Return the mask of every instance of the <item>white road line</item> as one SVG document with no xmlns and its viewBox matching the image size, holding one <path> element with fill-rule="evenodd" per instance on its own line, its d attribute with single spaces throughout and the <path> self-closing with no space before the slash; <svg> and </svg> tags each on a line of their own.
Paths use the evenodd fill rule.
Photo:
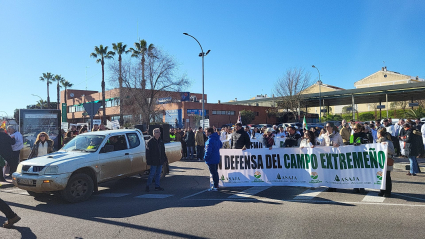
<svg viewBox="0 0 425 239">
<path fill-rule="evenodd" d="M 326 189 L 324 188 L 317 188 L 313 189 L 309 189 L 300 194 L 293 199 L 295 200 L 310 200 L 317 196 Z"/>
<path fill-rule="evenodd" d="M 148 198 L 161 199 L 173 196 L 174 195 L 168 194 L 144 194 L 142 195 L 134 197 L 137 198 Z"/>
<path fill-rule="evenodd" d="M 100 193 L 102 194 L 97 194 L 96 196 L 105 197 L 109 197 L 113 198 L 126 196 L 131 194 L 129 193 Z"/>
<path fill-rule="evenodd" d="M 254 187 L 248 188 L 248 189 L 238 193 L 230 196 L 228 197 L 229 199 L 240 198 L 248 198 L 256 194 L 269 188 L 271 187 L 269 186 L 256 186 Z"/>
<path fill-rule="evenodd" d="M 195 196 L 204 192 L 208 191 L 210 189 L 206 189 L 201 191 L 190 195 L 182 198 L 180 199 L 185 199 Z"/>
<path fill-rule="evenodd" d="M 378 192 L 372 191 L 371 191 L 363 198 L 362 202 L 369 202 L 380 203 L 384 202 L 385 198 L 386 197 L 382 197 L 378 196 Z"/>
</svg>

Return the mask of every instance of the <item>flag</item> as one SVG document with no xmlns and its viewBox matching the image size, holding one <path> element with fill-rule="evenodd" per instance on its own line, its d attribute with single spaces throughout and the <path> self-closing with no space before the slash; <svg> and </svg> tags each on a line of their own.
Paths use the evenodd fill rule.
<svg viewBox="0 0 425 239">
<path fill-rule="evenodd" d="M 307 130 L 308 130 L 306 119 L 304 114 L 303 123 L 303 128 Z"/>
<path fill-rule="evenodd" d="M 237 123 L 241 123 L 242 124 L 241 118 L 241 114 L 239 111 Z"/>
<path fill-rule="evenodd" d="M 6 121 L 3 121 L 3 122 L 0 127 L 1 128 L 6 129 Z"/>
</svg>

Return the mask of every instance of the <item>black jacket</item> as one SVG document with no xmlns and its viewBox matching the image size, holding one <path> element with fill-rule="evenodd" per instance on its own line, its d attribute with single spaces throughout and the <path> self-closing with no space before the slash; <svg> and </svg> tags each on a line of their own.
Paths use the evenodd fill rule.
<svg viewBox="0 0 425 239">
<path fill-rule="evenodd" d="M 195 145 L 195 135 L 193 131 L 187 131 L 186 134 L 185 140 L 187 147 L 194 147 Z"/>
<path fill-rule="evenodd" d="M 7 161 L 11 159 L 13 150 L 12 149 L 12 145 L 15 144 L 15 139 L 11 138 L 8 134 L 4 133 L 3 129 L 0 129 L 0 155 Z"/>
<path fill-rule="evenodd" d="M 290 134 L 288 135 L 284 143 L 284 147 L 295 147 L 299 146 L 299 140 L 301 137 L 301 135 L 297 133 L 296 133 L 292 135 Z"/>
<path fill-rule="evenodd" d="M 423 143 L 421 146 L 420 143 L 422 142 L 420 138 L 421 138 L 421 136 L 414 134 L 412 129 L 408 129 L 405 133 L 406 138 L 402 139 L 405 143 L 405 156 L 409 157 L 412 156 L 417 156 L 422 152 L 421 148 L 423 148 Z"/>
<path fill-rule="evenodd" d="M 149 165 L 157 166 L 162 165 L 166 162 L 168 161 L 167 157 L 165 153 L 165 147 L 163 141 L 160 139 L 156 140 L 155 138 L 151 138 L 147 143 L 146 149 L 146 153 L 147 163 Z"/>
<path fill-rule="evenodd" d="M 232 149 L 242 149 L 245 145 L 246 149 L 248 149 L 250 148 L 251 141 L 250 143 L 250 138 L 247 132 L 246 133 L 242 127 L 241 129 L 235 132 L 233 132 L 231 137 L 232 143 Z"/>
</svg>

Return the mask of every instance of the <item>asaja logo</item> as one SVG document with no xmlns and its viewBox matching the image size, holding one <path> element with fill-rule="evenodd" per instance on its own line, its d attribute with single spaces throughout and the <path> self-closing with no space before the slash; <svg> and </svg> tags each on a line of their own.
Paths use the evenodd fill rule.
<svg viewBox="0 0 425 239">
<path fill-rule="evenodd" d="M 379 171 L 377 173 L 377 178 L 380 180 L 382 180 L 382 173 L 383 172 Z"/>
<path fill-rule="evenodd" d="M 222 175 L 221 178 L 222 181 L 226 180 L 225 179 L 224 175 Z"/>
<path fill-rule="evenodd" d="M 277 179 L 281 179 L 281 176 L 278 172 L 277 177 Z"/>
<path fill-rule="evenodd" d="M 336 174 L 335 181 L 340 181 L 339 176 L 338 178 L 338 174 L 337 176 Z"/>
<path fill-rule="evenodd" d="M 257 170 L 254 174 L 254 177 L 258 179 L 261 178 L 261 173 L 258 171 Z"/>
<path fill-rule="evenodd" d="M 314 178 L 314 180 L 318 178 L 318 176 L 317 172 L 312 172 L 310 175 L 313 180 Z"/>
</svg>

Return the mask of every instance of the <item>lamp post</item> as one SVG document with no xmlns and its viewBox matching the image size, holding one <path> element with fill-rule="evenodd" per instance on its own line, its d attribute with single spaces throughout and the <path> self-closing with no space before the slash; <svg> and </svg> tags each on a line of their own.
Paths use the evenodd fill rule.
<svg viewBox="0 0 425 239">
<path fill-rule="evenodd" d="M 200 52 L 199 56 L 202 57 L 202 114 L 202 128 L 204 129 L 205 122 L 205 118 L 204 100 L 204 56 L 209 55 L 207 54 L 211 51 L 209 49 L 205 54 L 201 45 L 197 39 L 191 35 L 187 33 L 183 33 L 183 34 L 191 37 L 196 40 L 196 41 L 199 45 L 201 49 L 201 54 Z"/>
<path fill-rule="evenodd" d="M 33 94 L 30 95 L 38 97 L 40 98 L 40 105 L 41 109 L 43 109 L 43 105 L 42 107 L 43 102 L 41 101 L 43 101 L 41 97 L 37 95 Z"/>
<path fill-rule="evenodd" d="M 322 81 L 320 79 L 320 72 L 318 68 L 314 65 L 311 66 L 316 69 L 317 69 L 319 75 L 319 79 L 318 83 L 319 87 L 319 121 L 321 124 L 321 110 L 322 112 L 321 105 L 321 89 Z"/>
</svg>

